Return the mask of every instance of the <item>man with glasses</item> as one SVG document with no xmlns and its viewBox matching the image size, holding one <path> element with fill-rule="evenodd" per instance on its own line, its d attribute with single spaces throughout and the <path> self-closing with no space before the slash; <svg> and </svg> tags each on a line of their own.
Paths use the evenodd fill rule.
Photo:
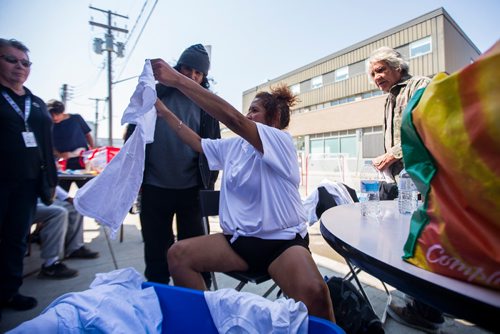
<svg viewBox="0 0 500 334">
<path fill-rule="evenodd" d="M 15 64 L 20 63 L 23 67 L 28 68 L 30 68 L 32 63 L 29 60 L 25 59 L 18 59 L 14 56 L 10 55 L 1 55 L 0 58 L 4 59 L 7 62 L 11 64 Z"/>
<path fill-rule="evenodd" d="M 42 99 L 34 95 L 24 85 L 30 73 L 31 65 L 28 55 L 29 49 L 18 40 L 0 38 L 0 155 L 2 159 L 0 166 L 0 308 L 9 308 L 17 310 L 29 310 L 37 305 L 36 299 L 19 293 L 23 275 L 23 261 L 27 245 L 27 238 L 36 208 L 41 171 L 42 158 L 47 167 L 49 185 L 55 187 L 57 183 L 57 173 L 52 150 L 52 120 Z"/>
</svg>

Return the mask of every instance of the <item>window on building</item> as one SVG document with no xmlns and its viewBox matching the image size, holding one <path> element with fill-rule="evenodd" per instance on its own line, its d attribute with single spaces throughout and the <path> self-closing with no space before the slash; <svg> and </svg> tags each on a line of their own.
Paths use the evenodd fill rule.
<svg viewBox="0 0 500 334">
<path fill-rule="evenodd" d="M 323 153 L 340 153 L 340 142 L 338 138 L 326 138 L 325 141 L 324 146 L 325 144 L 325 152 Z"/>
<path fill-rule="evenodd" d="M 324 142 L 323 138 L 319 138 L 321 139 L 316 139 L 310 140 L 310 153 L 324 153 Z"/>
<path fill-rule="evenodd" d="M 327 85 L 333 83 L 334 83 L 335 79 L 335 71 L 333 71 L 323 74 L 323 85 Z"/>
<path fill-rule="evenodd" d="M 395 50 L 401 54 L 404 59 L 409 59 L 409 44 L 405 44 L 405 45 L 395 48 Z"/>
<path fill-rule="evenodd" d="M 295 84 L 291 86 L 290 85 L 290 89 L 292 93 L 296 95 L 299 94 L 300 94 L 300 84 Z"/>
<path fill-rule="evenodd" d="M 413 58 L 421 56 L 429 53 L 432 52 L 432 41 L 431 36 L 429 36 L 411 43 L 409 47 L 410 51 L 410 58 Z"/>
<path fill-rule="evenodd" d="M 303 136 L 296 136 L 298 137 L 294 137 L 294 141 L 296 149 L 300 152 L 305 150 L 305 141 Z"/>
<path fill-rule="evenodd" d="M 372 92 L 370 91 L 371 92 L 366 92 L 362 94 L 362 98 L 364 99 L 372 97 Z"/>
<path fill-rule="evenodd" d="M 357 145 L 356 136 L 350 135 L 348 136 L 344 136 L 340 137 L 340 152 L 346 154 L 347 154 L 352 157 L 356 157 L 357 155 Z"/>
<path fill-rule="evenodd" d="M 323 86 L 323 78 L 322 76 L 318 76 L 311 79 L 311 89 L 314 89 L 319 88 Z"/>
<path fill-rule="evenodd" d="M 311 89 L 311 80 L 307 80 L 300 83 L 300 87 L 299 88 L 300 92 L 304 93 L 310 91 Z"/>
<path fill-rule="evenodd" d="M 349 78 L 349 70 L 348 66 L 346 66 L 341 68 L 340 68 L 335 71 L 335 82 L 337 82 L 345 80 Z"/>
<path fill-rule="evenodd" d="M 374 158 L 384 153 L 384 141 L 383 134 L 381 126 L 370 128 L 364 128 L 362 136 L 362 153 L 363 151 L 362 158 Z"/>
<path fill-rule="evenodd" d="M 359 62 L 351 64 L 348 67 L 348 77 L 352 78 L 353 77 L 357 75 L 364 74 L 365 72 L 366 65 L 365 64 L 365 60 Z"/>
<path fill-rule="evenodd" d="M 370 98 L 371 97 L 378 96 L 383 94 L 383 91 L 376 89 L 378 90 L 374 90 L 367 92 L 363 93 L 362 95 L 362 99 Z"/>
<path fill-rule="evenodd" d="M 355 130 L 350 131 L 346 131 L 326 133 L 311 135 L 310 146 L 310 153 L 323 154 L 323 153 L 330 154 L 345 154 L 351 157 L 357 157 L 357 141 L 356 137 Z"/>
</svg>

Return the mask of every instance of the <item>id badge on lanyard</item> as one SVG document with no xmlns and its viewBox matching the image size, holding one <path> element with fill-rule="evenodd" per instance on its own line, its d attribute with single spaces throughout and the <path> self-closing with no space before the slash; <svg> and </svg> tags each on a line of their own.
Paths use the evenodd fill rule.
<svg viewBox="0 0 500 334">
<path fill-rule="evenodd" d="M 29 126 L 27 121 L 29 117 L 31 110 L 31 98 L 28 94 L 25 99 L 25 112 L 23 113 L 19 107 L 8 94 L 4 91 L 2 91 L 2 94 L 7 101 L 16 112 L 23 120 L 25 125 L 25 131 L 22 132 L 22 136 L 26 147 L 30 148 L 31 147 L 37 147 L 37 144 L 34 132 L 30 131 Z"/>
<path fill-rule="evenodd" d="M 37 147 L 37 144 L 36 139 L 33 132 L 23 131 L 25 132 L 22 132 L 23 139 L 26 147 Z"/>
</svg>

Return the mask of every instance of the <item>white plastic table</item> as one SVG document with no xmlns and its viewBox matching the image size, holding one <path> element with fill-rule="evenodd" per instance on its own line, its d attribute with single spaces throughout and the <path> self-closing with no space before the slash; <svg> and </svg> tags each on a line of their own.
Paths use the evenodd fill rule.
<svg viewBox="0 0 500 334">
<path fill-rule="evenodd" d="M 349 262 L 371 275 L 389 284 L 399 290 L 456 317 L 468 320 L 487 329 L 494 331 L 500 329 L 500 292 L 431 272 L 420 268 L 406 262 L 402 259 L 403 247 L 408 235 L 411 216 L 398 214 L 397 201 L 381 201 L 382 214 L 379 219 L 361 216 L 359 203 L 336 206 L 324 212 L 322 216 L 320 229 L 323 236 L 329 245 Z"/>
</svg>

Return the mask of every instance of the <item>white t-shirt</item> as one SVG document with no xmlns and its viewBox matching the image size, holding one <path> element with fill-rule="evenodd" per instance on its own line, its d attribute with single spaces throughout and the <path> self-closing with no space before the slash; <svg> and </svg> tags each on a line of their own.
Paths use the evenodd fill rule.
<svg viewBox="0 0 500 334">
<path fill-rule="evenodd" d="M 292 240 L 298 232 L 303 238 L 307 232 L 306 218 L 298 189 L 300 178 L 296 152 L 292 138 L 289 133 L 256 122 L 263 147 L 263 155 L 245 140 L 239 137 L 224 139 L 202 139 L 202 146 L 211 170 L 223 170 L 220 199 L 220 223 L 224 233 L 233 235 L 232 242 L 239 236 L 250 236 L 269 239 Z"/>
<path fill-rule="evenodd" d="M 234 333 L 245 334 L 258 334 L 262 333 L 287 334 L 291 333 L 300 334 L 304 334 L 308 333 L 309 320 L 306 306 L 303 302 L 294 300 L 293 298 L 279 298 L 273 301 L 253 293 L 238 291 L 226 288 L 215 291 L 205 291 L 204 294 L 206 302 L 214 323 L 219 333 L 234 334 Z"/>
</svg>

